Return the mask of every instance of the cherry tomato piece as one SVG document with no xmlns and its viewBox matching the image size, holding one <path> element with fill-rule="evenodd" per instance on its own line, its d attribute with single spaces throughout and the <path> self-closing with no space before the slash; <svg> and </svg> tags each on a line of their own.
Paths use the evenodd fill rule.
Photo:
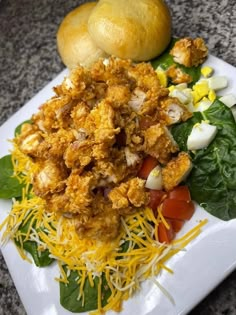
<svg viewBox="0 0 236 315">
<path fill-rule="evenodd" d="M 157 212 L 157 208 L 161 203 L 165 195 L 165 192 L 161 190 L 150 190 L 149 193 L 150 200 L 148 206 L 149 207 L 154 211 L 154 214 L 158 213 Z"/>
<path fill-rule="evenodd" d="M 184 224 L 184 220 L 171 219 L 167 220 L 170 222 L 175 233 L 179 232 L 182 228 Z"/>
<path fill-rule="evenodd" d="M 147 178 L 149 174 L 152 170 L 152 169 L 158 165 L 158 163 L 157 159 L 151 156 L 147 156 L 143 161 L 143 162 L 140 169 L 138 173 L 138 177 L 142 178 L 143 179 L 147 179 Z"/>
<path fill-rule="evenodd" d="M 181 200 L 190 201 L 191 199 L 191 197 L 189 189 L 187 186 L 177 186 L 172 190 L 168 192 L 168 198 L 171 199 Z"/>
<path fill-rule="evenodd" d="M 169 225 L 169 229 L 167 229 L 163 222 L 161 222 L 159 223 L 157 229 L 158 227 L 158 238 L 159 242 L 164 243 L 164 242 L 168 244 L 174 239 L 175 235 L 175 233 L 171 224 L 169 221 L 167 221 Z"/>
<path fill-rule="evenodd" d="M 184 220 L 189 220 L 192 216 L 194 212 L 194 203 L 191 201 L 188 202 L 184 200 L 168 199 L 163 200 L 162 211 L 163 216 L 171 219 Z"/>
</svg>

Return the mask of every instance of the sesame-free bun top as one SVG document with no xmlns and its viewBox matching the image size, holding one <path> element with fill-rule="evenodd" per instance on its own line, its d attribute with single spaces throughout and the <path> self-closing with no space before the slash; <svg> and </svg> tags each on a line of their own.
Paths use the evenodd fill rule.
<svg viewBox="0 0 236 315">
<path fill-rule="evenodd" d="M 171 18 L 169 10 L 164 1 L 160 0 L 100 0 L 92 11 L 88 21 L 88 30 L 92 38 L 97 45 L 99 47 L 107 53 L 125 59 L 131 59 L 135 61 L 142 61 L 149 60 L 161 54 L 169 44 L 171 37 Z"/>
<path fill-rule="evenodd" d="M 89 2 L 91 3 L 86 3 L 78 7 L 69 13 L 63 20 L 58 30 L 57 35 L 57 42 L 58 50 L 64 64 L 70 69 L 74 68 L 79 64 L 86 67 L 89 67 L 96 61 L 101 57 L 104 58 L 107 56 L 106 53 L 95 44 L 88 32 L 87 23 L 91 12 L 95 6 L 97 2 Z"/>
</svg>

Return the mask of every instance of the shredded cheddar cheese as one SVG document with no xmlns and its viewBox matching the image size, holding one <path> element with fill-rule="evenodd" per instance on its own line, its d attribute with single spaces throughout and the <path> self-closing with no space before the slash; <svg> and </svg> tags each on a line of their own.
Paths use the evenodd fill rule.
<svg viewBox="0 0 236 315">
<path fill-rule="evenodd" d="M 75 230 L 76 217 L 67 218 L 59 214 L 46 211 L 44 200 L 34 194 L 30 184 L 34 164 L 15 146 L 12 154 L 15 172 L 16 176 L 26 183 L 26 187 L 23 192 L 21 201 L 13 200 L 12 210 L 4 222 L 0 225 L 0 229 L 5 228 L 3 235 L 3 242 L 14 238 L 19 244 L 18 250 L 23 259 L 30 261 L 23 248 L 23 243 L 29 240 L 37 243 L 39 253 L 49 249 L 51 259 L 55 258 L 58 262 L 60 277 L 55 280 L 67 284 L 70 271 L 78 271 L 78 278 L 79 292 L 78 299 L 84 303 L 84 286 L 87 278 L 92 288 L 94 284 L 94 277 L 99 276 L 98 289 L 98 301 L 97 310 L 92 312 L 93 315 L 98 315 L 110 310 L 120 311 L 122 307 L 122 301 L 130 298 L 146 279 L 150 279 L 161 289 L 155 277 L 163 270 L 174 273 L 166 264 L 170 258 L 185 247 L 194 238 L 199 234 L 206 221 L 202 221 L 182 237 L 173 241 L 170 245 L 158 241 L 157 232 L 159 222 L 163 222 L 168 229 L 168 223 L 163 216 L 159 207 L 157 219 L 150 208 L 146 208 L 140 211 L 122 218 L 119 236 L 114 240 L 106 243 L 87 239 L 80 240 Z M 104 275 L 111 293 L 106 305 L 102 307 L 102 274 Z M 25 230 L 21 228 L 23 226 L 28 226 Z M 163 288 L 164 294 L 169 295 Z"/>
</svg>

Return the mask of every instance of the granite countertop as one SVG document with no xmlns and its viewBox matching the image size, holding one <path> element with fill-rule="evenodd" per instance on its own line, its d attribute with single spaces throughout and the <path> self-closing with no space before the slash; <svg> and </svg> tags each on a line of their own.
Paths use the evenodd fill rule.
<svg viewBox="0 0 236 315">
<path fill-rule="evenodd" d="M 57 53 L 55 36 L 58 26 L 65 14 L 82 2 L 78 0 L 43 0 L 39 1 L 25 0 L 0 0 L 0 125 L 4 122 L 38 92 L 64 68 Z M 221 58 L 236 67 L 236 0 L 218 0 L 214 1 L 198 0 L 168 0 L 172 11 L 174 35 L 181 36 L 203 37 L 206 41 L 211 54 Z M 193 315 L 236 315 L 236 272 L 234 272 L 211 293 L 189 314 Z M 0 252 L 0 315 L 21 315 L 26 314 L 7 269 L 4 260 Z"/>
</svg>

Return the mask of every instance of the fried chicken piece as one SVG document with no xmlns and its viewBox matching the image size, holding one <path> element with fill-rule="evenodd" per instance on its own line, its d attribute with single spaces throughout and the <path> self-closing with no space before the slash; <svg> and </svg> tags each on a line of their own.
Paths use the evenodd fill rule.
<svg viewBox="0 0 236 315">
<path fill-rule="evenodd" d="M 208 50 L 202 38 L 190 39 L 192 38 L 184 38 L 177 41 L 174 46 L 171 50 L 170 53 L 173 57 L 174 61 L 187 67 L 197 66 L 203 63 L 205 60 L 208 54 Z"/>
<path fill-rule="evenodd" d="M 186 179 L 192 168 L 192 163 L 190 158 L 188 154 L 184 152 L 180 152 L 177 157 L 172 159 L 162 170 L 163 185 L 166 191 L 172 190 L 172 189 L 178 185 L 185 179 Z"/>
<path fill-rule="evenodd" d="M 68 168 L 79 168 L 81 172 L 85 166 L 89 164 L 92 160 L 92 150 L 93 142 L 89 140 L 82 140 L 80 141 L 76 140 L 67 147 L 64 154 L 64 159 L 65 163 Z"/>
<path fill-rule="evenodd" d="M 136 83 L 136 86 L 140 88 L 141 90 L 145 92 L 149 90 L 153 89 L 157 90 L 161 88 L 160 83 L 158 79 L 155 71 L 151 64 L 146 63 L 142 62 L 132 66 L 128 68 L 128 71 L 129 77 L 135 79 Z"/>
<path fill-rule="evenodd" d="M 84 238 L 97 240 L 105 242 L 110 241 L 115 238 L 118 234 L 120 226 L 120 214 L 113 210 L 108 210 L 110 211 L 105 211 L 95 216 L 91 217 L 85 222 L 78 222 L 75 227 L 78 234 L 79 238 L 83 239 Z"/>
<path fill-rule="evenodd" d="M 123 105 L 126 105 L 129 101 L 131 96 L 131 92 L 129 86 L 127 85 L 120 85 L 116 84 L 118 85 L 113 85 L 108 87 L 107 92 L 106 98 L 108 102 L 112 103 L 113 108 L 118 108 Z"/>
<path fill-rule="evenodd" d="M 177 98 L 169 97 L 165 98 L 160 101 L 160 115 L 161 119 L 165 122 L 166 125 L 170 125 L 181 122 L 181 121 L 185 121 L 191 117 L 192 117 L 192 113 L 188 111 L 187 107 L 182 104 Z"/>
<path fill-rule="evenodd" d="M 166 71 L 167 78 L 168 76 L 174 84 L 189 83 L 193 82 L 192 81 L 192 77 L 188 74 L 183 72 L 180 68 L 176 67 L 176 65 L 171 65 Z"/>
<path fill-rule="evenodd" d="M 131 169 L 133 168 L 127 169 L 127 164 L 122 152 L 120 152 L 121 156 L 119 158 L 117 155 L 117 159 L 112 159 L 112 155 L 109 159 L 105 159 L 96 161 L 95 166 L 93 170 L 95 174 L 96 174 L 106 182 L 107 184 L 114 183 L 116 184 L 120 182 L 126 177 L 133 171 L 135 170 Z"/>
<path fill-rule="evenodd" d="M 62 159 L 65 152 L 67 148 L 75 139 L 76 134 L 71 130 L 59 129 L 57 132 L 53 133 L 47 134 L 42 142 L 38 145 L 37 152 L 37 157 L 40 157 L 44 159 Z"/>
<path fill-rule="evenodd" d="M 29 123 L 26 123 L 22 125 L 20 134 L 17 138 L 16 141 L 19 146 L 20 150 L 24 153 L 32 157 L 33 157 L 37 156 L 38 148 L 40 144 L 44 139 L 41 132 L 38 130 L 37 126 L 33 125 Z"/>
<path fill-rule="evenodd" d="M 94 109 L 90 111 L 90 113 L 87 118 L 84 127 L 86 131 L 88 130 L 93 133 L 95 143 L 108 143 L 113 146 L 115 139 L 115 135 L 119 133 L 120 132 L 120 128 L 115 128 L 114 120 L 115 118 L 115 112 L 110 104 L 104 100 L 99 103 Z"/>
<path fill-rule="evenodd" d="M 136 210 L 135 209 L 134 207 L 138 208 L 147 204 L 148 200 L 148 195 L 145 191 L 145 181 L 141 179 L 136 177 L 131 179 L 126 182 L 123 183 L 119 186 L 112 189 L 108 195 L 108 196 L 112 203 L 112 208 L 118 210 L 118 212 L 122 215 L 129 214 L 127 213 L 131 213 Z"/>
<path fill-rule="evenodd" d="M 71 124 L 71 120 L 70 115 L 71 110 L 76 103 L 72 101 L 69 95 L 65 95 L 58 97 L 54 97 L 49 100 L 41 106 L 39 112 L 31 117 L 33 121 L 38 127 L 41 131 L 48 132 L 52 132 L 60 128 L 64 128 L 64 129 L 68 128 Z"/>
<path fill-rule="evenodd" d="M 89 105 L 84 102 L 79 102 L 72 110 L 70 115 L 73 121 L 73 125 L 75 129 L 79 130 L 82 129 L 85 133 L 84 127 L 86 120 L 86 119 L 90 112 L 90 108 Z"/>
<path fill-rule="evenodd" d="M 148 154 L 156 158 L 160 163 L 165 164 L 170 160 L 172 154 L 178 151 L 179 150 L 177 145 L 171 134 L 167 128 L 163 125 L 159 123 L 157 124 L 152 126 L 145 130 L 144 131 L 144 140 L 145 138 L 144 147 L 144 151 Z"/>
<path fill-rule="evenodd" d="M 45 161 L 41 161 L 39 164 L 39 171 L 35 173 L 34 177 L 33 178 L 33 186 L 35 194 L 41 197 L 45 197 L 49 194 L 56 193 L 62 191 L 65 187 L 65 181 L 68 175 L 68 172 L 65 166 L 62 162 L 58 162 L 56 163 L 51 160 L 47 160 Z"/>
<path fill-rule="evenodd" d="M 88 216 L 88 217 L 94 213 L 90 206 L 93 200 L 93 196 L 92 191 L 96 186 L 96 180 L 91 172 L 87 172 L 86 175 L 79 174 L 77 171 L 71 173 L 66 182 L 66 187 L 65 194 L 69 201 L 69 203 L 64 210 L 67 212 L 76 213 Z"/>
</svg>

